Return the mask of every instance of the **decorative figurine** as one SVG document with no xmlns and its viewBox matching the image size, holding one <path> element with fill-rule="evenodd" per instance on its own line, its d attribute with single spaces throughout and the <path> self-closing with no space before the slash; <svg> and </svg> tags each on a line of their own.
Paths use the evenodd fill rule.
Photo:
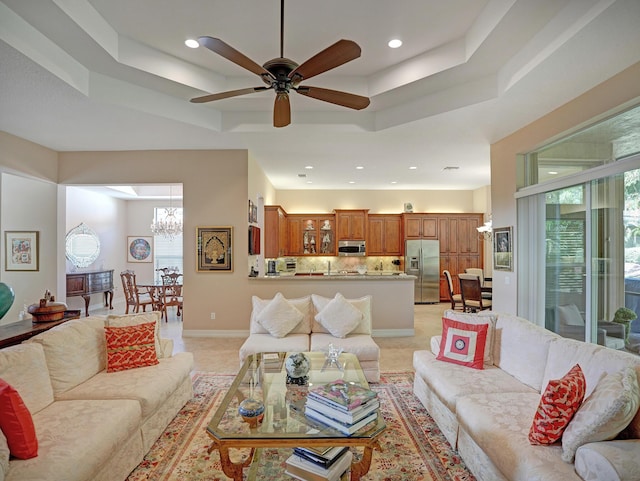
<svg viewBox="0 0 640 481">
<path fill-rule="evenodd" d="M 308 381 L 308 373 L 310 369 L 310 360 L 302 353 L 293 353 L 285 360 L 285 367 L 287 374 L 287 378 L 286 380 L 287 384 L 306 385 Z"/>
</svg>

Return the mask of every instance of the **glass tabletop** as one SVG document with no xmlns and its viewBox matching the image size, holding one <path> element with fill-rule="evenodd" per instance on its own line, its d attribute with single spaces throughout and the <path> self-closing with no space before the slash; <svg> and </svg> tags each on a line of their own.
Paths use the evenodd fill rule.
<svg viewBox="0 0 640 481">
<path fill-rule="evenodd" d="M 291 353 L 280 353 L 260 353 L 248 356 L 230 388 L 206 429 L 214 437 L 220 440 L 248 439 L 295 439 L 324 438 L 371 438 L 377 436 L 386 426 L 381 414 L 375 420 L 349 436 L 305 416 L 304 408 L 308 389 L 340 379 L 346 382 L 369 387 L 355 354 L 341 353 L 338 359 L 342 369 L 334 365 L 326 365 L 326 356 L 324 352 L 304 352 L 310 362 L 307 385 L 299 385 L 288 383 L 285 362 Z M 247 398 L 257 399 L 264 404 L 264 418 L 257 425 L 244 421 L 238 410 L 240 403 Z"/>
</svg>

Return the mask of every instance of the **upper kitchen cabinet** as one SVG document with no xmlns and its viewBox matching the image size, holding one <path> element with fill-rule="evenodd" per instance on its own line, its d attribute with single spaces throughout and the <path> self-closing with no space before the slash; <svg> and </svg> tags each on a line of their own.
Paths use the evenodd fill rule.
<svg viewBox="0 0 640 481">
<path fill-rule="evenodd" d="M 335 225 L 335 218 L 333 214 L 310 215 L 302 214 L 290 214 L 288 217 L 289 239 L 289 255 L 317 255 L 334 256 L 336 252 Z"/>
<path fill-rule="evenodd" d="M 370 214 L 368 217 L 368 234 L 366 238 L 366 249 L 367 255 L 390 255 L 397 256 L 402 255 L 402 216 L 399 214 Z"/>
<path fill-rule="evenodd" d="M 264 223 L 265 228 L 264 237 L 265 258 L 275 258 L 284 256 L 288 254 L 288 229 L 287 216 L 284 210 L 279 206 L 265 206 Z"/>
<path fill-rule="evenodd" d="M 420 214 L 404 213 L 404 227 L 405 239 L 438 239 L 438 219 L 436 216 L 429 214 Z"/>
<path fill-rule="evenodd" d="M 366 236 L 368 209 L 357 209 L 353 210 L 335 210 L 335 218 L 337 229 L 337 240 L 364 240 Z"/>
</svg>

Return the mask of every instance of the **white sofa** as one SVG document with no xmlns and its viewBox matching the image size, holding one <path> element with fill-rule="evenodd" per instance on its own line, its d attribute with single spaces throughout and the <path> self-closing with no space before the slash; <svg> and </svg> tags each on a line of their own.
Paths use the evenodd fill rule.
<svg viewBox="0 0 640 481">
<path fill-rule="evenodd" d="M 161 340 L 156 335 L 156 351 L 159 361 L 156 365 L 109 373 L 105 371 L 106 359 L 105 323 L 119 326 L 154 320 L 158 326 L 160 312 L 141 315 L 92 317 L 69 321 L 18 345 L 0 350 L 0 376 L 17 390 L 32 416 L 38 442 L 38 456 L 27 460 L 10 458 L 5 436 L 0 436 L 0 480 L 16 481 L 56 480 L 65 481 L 122 481 L 139 464 L 154 442 L 193 394 L 190 374 L 193 364 L 192 353 L 172 354 L 173 344 L 171 340 Z"/>
<path fill-rule="evenodd" d="M 640 378 L 640 357 L 601 346 L 564 338 L 513 315 L 492 313 L 464 314 L 447 310 L 443 317 L 460 321 L 487 319 L 494 325 L 491 347 L 484 359 L 484 369 L 480 370 L 435 359 L 440 348 L 441 336 L 432 337 L 431 350 L 414 351 L 413 365 L 415 369 L 414 392 L 437 423 L 449 442 L 458 452 L 472 473 L 481 481 L 521 481 L 622 480 L 640 480 L 640 413 L 636 414 L 626 432 L 635 439 L 594 442 L 581 445 L 575 453 L 575 463 L 562 461 L 563 447 L 561 443 L 549 445 L 532 445 L 528 440 L 529 431 L 543 392 L 550 380 L 562 378 L 575 364 L 580 364 L 586 379 L 585 403 L 604 373 L 615 373 L 632 366 L 628 374 Z M 632 418 L 638 407 L 630 407 Z"/>
<path fill-rule="evenodd" d="M 338 294 L 332 299 L 314 294 L 294 299 L 284 299 L 288 303 L 301 313 L 300 322 L 290 321 L 286 307 L 282 307 L 283 295 L 278 294 L 272 299 L 263 299 L 253 296 L 252 301 L 253 306 L 250 323 L 250 334 L 241 347 L 239 352 L 241 365 L 248 355 L 260 352 L 293 352 L 326 351 L 330 344 L 343 348 L 344 352 L 355 354 L 368 382 L 380 382 L 380 369 L 379 365 L 380 349 L 371 336 L 372 329 L 371 306 L 371 296 L 366 296 L 356 299 L 345 299 Z M 348 333 L 344 334 L 349 328 L 344 328 L 349 313 L 343 300 L 360 312 L 359 319 Z M 323 311 L 331 318 L 324 325 L 316 319 L 316 315 Z M 330 331 L 338 334 L 345 337 L 334 336 Z M 281 328 L 288 321 L 287 328 Z M 287 330 L 291 324 L 295 324 L 291 329 Z"/>
</svg>

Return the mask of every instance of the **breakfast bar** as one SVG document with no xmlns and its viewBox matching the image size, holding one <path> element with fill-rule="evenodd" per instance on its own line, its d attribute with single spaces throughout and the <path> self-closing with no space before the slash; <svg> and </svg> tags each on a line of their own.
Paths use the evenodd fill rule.
<svg viewBox="0 0 640 481">
<path fill-rule="evenodd" d="M 372 314 L 373 336 L 382 337 L 391 337 L 412 336 L 414 332 L 414 283 L 417 277 L 400 273 L 395 273 L 343 274 L 338 273 L 330 275 L 310 272 L 302 274 L 255 277 L 249 277 L 252 292 L 257 296 L 263 298 L 271 298 L 279 291 L 288 299 L 314 294 L 333 298 L 338 291 L 347 298 L 357 298 L 367 295 L 372 295 Z"/>
</svg>

